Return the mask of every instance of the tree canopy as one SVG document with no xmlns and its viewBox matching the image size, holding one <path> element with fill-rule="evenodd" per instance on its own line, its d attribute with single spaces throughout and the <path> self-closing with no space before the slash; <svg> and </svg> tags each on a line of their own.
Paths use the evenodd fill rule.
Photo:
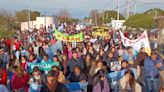
<svg viewBox="0 0 164 92">
<path fill-rule="evenodd" d="M 155 27 L 156 23 L 152 16 L 144 14 L 136 14 L 136 15 L 129 17 L 127 21 L 125 23 L 126 26 L 134 28 L 142 28 L 149 29 Z"/>
<path fill-rule="evenodd" d="M 147 11 L 143 13 L 145 14 L 150 15 L 154 17 L 157 16 L 164 15 L 164 11 L 163 10 L 158 8 L 154 8 L 154 9 L 147 10 Z"/>
<path fill-rule="evenodd" d="M 108 23 L 111 22 L 112 19 L 115 19 L 116 21 L 117 17 L 117 12 L 115 11 L 105 11 L 101 14 L 102 16 L 101 17 L 104 23 Z M 124 20 L 126 18 L 121 14 L 119 14 L 119 18 L 120 20 Z"/>
<path fill-rule="evenodd" d="M 30 20 L 35 20 L 36 18 L 36 17 L 40 16 L 40 12 L 36 11 L 25 10 L 21 10 L 21 11 L 16 12 L 16 16 L 17 22 L 24 22 L 28 21 L 29 16 L 30 16 Z"/>
</svg>

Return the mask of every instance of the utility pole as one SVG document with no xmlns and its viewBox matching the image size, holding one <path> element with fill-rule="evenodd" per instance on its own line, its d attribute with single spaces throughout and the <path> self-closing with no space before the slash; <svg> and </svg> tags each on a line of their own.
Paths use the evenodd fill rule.
<svg viewBox="0 0 164 92">
<path fill-rule="evenodd" d="M 45 27 L 46 29 L 46 10 L 45 8 L 44 17 Z"/>
<path fill-rule="evenodd" d="M 28 27 L 28 31 L 30 28 L 30 11 L 27 6 L 27 15 Z"/>
<path fill-rule="evenodd" d="M 135 1 L 134 12 L 134 16 L 136 14 L 137 6 L 136 0 Z"/>
<path fill-rule="evenodd" d="M 119 0 L 117 0 L 117 20 L 119 20 L 119 11 L 120 13 L 119 8 Z"/>
<path fill-rule="evenodd" d="M 105 18 L 104 20 L 104 15 L 105 11 L 103 9 L 103 15 L 101 16 L 103 16 L 102 20 L 102 24 L 106 23 L 104 22 Z"/>
<path fill-rule="evenodd" d="M 97 27 L 97 10 L 95 10 L 95 21 Z"/>
<path fill-rule="evenodd" d="M 126 3 L 126 19 L 128 19 L 130 14 L 129 13 L 129 0 L 127 0 Z"/>
</svg>

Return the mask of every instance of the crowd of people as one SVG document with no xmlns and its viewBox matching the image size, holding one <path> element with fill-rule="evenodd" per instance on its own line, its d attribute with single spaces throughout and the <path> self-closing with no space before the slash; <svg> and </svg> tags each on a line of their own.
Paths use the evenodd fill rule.
<svg viewBox="0 0 164 92">
<path fill-rule="evenodd" d="M 79 82 L 82 84 L 88 82 L 87 88 L 81 89 L 81 92 L 164 92 L 164 88 L 162 83 L 164 83 L 161 72 L 164 72 L 164 63 L 162 58 L 158 54 L 155 50 L 151 50 L 151 55 L 145 52 L 145 48 L 143 46 L 137 54 L 134 51 L 132 47 L 126 47 L 123 45 L 118 31 L 109 31 L 110 37 L 107 38 L 97 37 L 95 41 L 89 41 L 94 38 L 91 33 L 92 29 L 89 27 L 82 30 L 85 38 L 83 42 L 79 42 L 74 46 L 69 42 L 62 42 L 62 51 L 60 48 L 53 53 L 49 53 L 47 49 L 54 44 L 56 44 L 58 41 L 53 34 L 55 32 L 51 26 L 47 29 L 43 28 L 38 29 L 34 29 L 31 31 L 21 32 L 17 32 L 15 36 L 11 39 L 5 38 L 1 38 L 0 45 L 0 92 L 70 92 L 66 84 L 77 82 Z M 49 62 L 54 62 L 60 64 L 57 66 L 52 66 L 50 71 L 46 72 L 42 70 L 37 66 L 33 68 L 32 72 L 29 72 L 29 65 L 32 63 L 46 63 Z M 111 82 L 108 78 L 108 74 L 114 72 L 120 71 L 125 70 L 124 76 L 118 80 L 117 80 L 115 85 L 113 86 Z M 81 30 L 77 30 L 72 26 L 65 28 L 64 32 L 70 34 L 78 33 Z M 111 62 L 116 62 L 120 63 L 120 68 L 112 70 Z M 131 69 L 136 69 L 136 73 Z M 124 34 L 128 37 L 127 33 Z"/>
</svg>

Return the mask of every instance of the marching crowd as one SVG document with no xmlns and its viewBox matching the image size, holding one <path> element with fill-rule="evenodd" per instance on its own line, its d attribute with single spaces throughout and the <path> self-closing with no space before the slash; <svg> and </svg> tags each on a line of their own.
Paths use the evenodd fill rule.
<svg viewBox="0 0 164 92">
<path fill-rule="evenodd" d="M 81 31 L 84 33 L 84 38 L 85 38 L 83 42 L 78 42 L 75 46 L 68 42 L 62 42 L 62 49 L 57 49 L 54 53 L 50 53 L 47 49 L 54 44 L 55 44 L 59 41 L 53 35 L 54 32 L 51 26 L 46 30 L 46 28 L 34 29 L 30 32 L 17 32 L 15 36 L 11 39 L 5 38 L 1 38 L 0 45 L 0 92 L 69 92 L 69 88 L 65 85 L 73 82 L 88 83 L 87 88 L 79 90 L 82 92 L 164 92 L 164 86 L 163 88 L 164 80 L 163 78 L 164 64 L 163 60 L 154 49 L 149 56 L 145 51 L 145 49 L 143 46 L 137 54 L 132 47 L 126 47 L 122 44 L 120 36 L 118 31 L 110 31 L 109 33 L 110 37 L 107 38 L 97 37 L 95 41 L 89 41 L 94 38 L 91 33 L 91 28 L 87 28 Z M 37 66 L 33 68 L 32 72 L 29 72 L 29 64 L 34 63 L 46 63 L 49 62 L 53 62 L 58 63 L 58 66 L 52 66 L 50 71 L 46 72 L 42 70 Z M 121 79 L 117 80 L 115 85 L 113 86 L 111 82 L 108 78 L 108 74 L 114 72 L 120 71 L 125 70 L 124 76 Z M 64 32 L 70 34 L 78 33 L 74 27 L 70 27 L 66 29 L 65 28 Z M 116 62 L 120 63 L 120 67 L 114 70 L 112 70 L 111 62 Z M 124 35 L 128 37 L 127 33 Z M 135 73 L 132 68 L 136 70 Z"/>
</svg>

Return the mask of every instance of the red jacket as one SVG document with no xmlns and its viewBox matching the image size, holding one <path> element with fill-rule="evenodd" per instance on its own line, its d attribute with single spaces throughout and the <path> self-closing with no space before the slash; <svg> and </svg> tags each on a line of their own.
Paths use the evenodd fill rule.
<svg viewBox="0 0 164 92">
<path fill-rule="evenodd" d="M 3 69 L 2 72 L 2 77 L 0 81 L 0 84 L 2 84 L 6 85 L 7 81 L 7 74 L 6 70 Z"/>
<path fill-rule="evenodd" d="M 11 84 L 13 90 L 16 89 L 25 88 L 26 92 L 28 92 L 28 87 L 29 75 L 25 74 L 26 75 L 23 75 L 20 79 L 15 73 L 12 79 Z"/>
<path fill-rule="evenodd" d="M 25 63 L 21 63 L 20 66 L 25 70 L 27 70 L 27 66 L 28 66 L 27 60 Z"/>
<path fill-rule="evenodd" d="M 6 43 L 9 47 L 11 44 L 11 40 L 9 38 L 7 41 L 6 39 Z"/>
<path fill-rule="evenodd" d="M 21 42 L 19 41 L 15 43 L 14 43 L 16 50 L 19 50 L 21 45 Z"/>
</svg>

